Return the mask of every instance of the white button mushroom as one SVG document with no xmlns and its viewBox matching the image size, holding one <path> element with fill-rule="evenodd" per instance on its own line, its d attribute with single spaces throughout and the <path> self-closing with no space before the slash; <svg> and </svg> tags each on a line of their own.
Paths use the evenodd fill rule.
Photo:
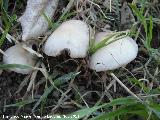
<svg viewBox="0 0 160 120">
<path fill-rule="evenodd" d="M 99 49 L 91 56 L 90 61 L 90 68 L 97 71 L 98 72 L 102 71 L 113 70 L 128 64 L 130 62 L 136 58 L 138 51 L 138 46 L 135 41 L 131 38 L 127 36 L 127 37 L 122 38 L 104 47 Z M 96 35 L 96 39 L 95 44 L 96 44 L 101 40 L 107 35 L 111 32 L 101 32 L 97 34 Z"/>
<path fill-rule="evenodd" d="M 44 46 L 44 53 L 48 55 L 49 56 L 56 56 L 60 55 L 63 50 L 68 50 L 69 53 L 71 58 L 82 58 L 86 57 L 89 47 L 89 28 L 85 22 L 78 20 L 70 20 L 63 23 L 55 30 L 47 40 Z"/>
<path fill-rule="evenodd" d="M 23 15 L 19 18 L 20 24 L 21 22 L 23 32 L 22 36 L 22 40 L 26 41 L 26 40 L 39 37 L 40 35 L 44 34 L 47 30 L 49 26 L 47 20 L 43 14 L 44 14 L 50 19 L 52 18 L 58 5 L 58 1 L 60 0 L 28 0 L 27 2 L 27 6 L 25 11 Z"/>
<path fill-rule="evenodd" d="M 24 49 L 21 44 L 18 44 L 9 48 L 5 51 L 5 55 L 3 57 L 3 63 L 6 64 L 19 64 L 23 65 L 34 66 L 36 62 L 36 57 L 29 52 Z M 9 71 L 12 71 L 23 74 L 28 74 L 33 70 L 28 68 L 26 69 L 14 68 L 10 68 L 12 69 L 9 69 Z"/>
</svg>

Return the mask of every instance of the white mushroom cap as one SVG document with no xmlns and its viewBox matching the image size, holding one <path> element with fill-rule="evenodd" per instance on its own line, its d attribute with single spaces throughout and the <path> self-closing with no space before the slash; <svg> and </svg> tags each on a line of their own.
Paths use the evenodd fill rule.
<svg viewBox="0 0 160 120">
<path fill-rule="evenodd" d="M 47 30 L 49 26 L 47 20 L 43 14 L 43 13 L 50 19 L 52 18 L 55 12 L 58 5 L 58 1 L 60 0 L 28 0 L 27 2 L 27 6 L 25 11 L 23 15 L 18 19 L 21 24 L 23 32 L 22 36 L 22 40 L 26 41 L 26 40 L 39 37 L 39 36 L 44 34 Z"/>
<path fill-rule="evenodd" d="M 98 50 L 91 56 L 90 61 L 90 68 L 97 71 L 98 72 L 102 71 L 113 70 L 128 64 L 130 62 L 136 58 L 138 51 L 138 46 L 135 41 L 131 38 L 127 36 L 108 45 Z M 108 35 L 109 32 L 101 32 L 97 34 L 96 35 L 96 43 L 104 38 L 104 36 Z"/>
<path fill-rule="evenodd" d="M 49 56 L 57 56 L 61 54 L 61 51 L 66 50 L 70 53 L 70 57 L 73 58 L 81 58 L 86 57 L 88 49 L 89 49 L 89 29 L 87 25 L 87 24 L 82 21 L 78 20 L 70 20 L 63 23 L 55 30 L 47 40 L 44 46 L 44 53 L 48 55 Z"/>
<path fill-rule="evenodd" d="M 16 45 L 9 48 L 5 51 L 5 55 L 3 57 L 3 63 L 6 64 L 19 64 L 31 66 L 34 66 L 36 62 L 35 56 L 30 53 L 24 49 L 23 50 L 22 46 L 19 44 Z M 33 70 L 29 69 L 23 69 L 17 68 L 13 68 L 8 70 L 23 74 L 28 74 Z"/>
</svg>

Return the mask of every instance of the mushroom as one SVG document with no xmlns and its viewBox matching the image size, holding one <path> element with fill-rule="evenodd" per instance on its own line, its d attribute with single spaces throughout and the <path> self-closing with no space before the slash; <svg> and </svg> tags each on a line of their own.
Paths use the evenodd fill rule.
<svg viewBox="0 0 160 120">
<path fill-rule="evenodd" d="M 90 58 L 90 63 L 89 67 L 94 70 L 98 72 L 102 71 L 113 70 L 126 65 L 136 58 L 138 51 L 138 46 L 134 40 L 128 36 L 123 38 L 122 38 L 108 45 L 97 50 Z M 104 39 L 111 31 L 107 31 L 109 32 L 101 32 L 96 34 L 95 40 L 95 44 L 96 44 L 100 41 Z"/>
<path fill-rule="evenodd" d="M 18 19 L 21 24 L 23 32 L 22 36 L 22 40 L 24 40 L 25 41 L 30 39 L 39 37 L 39 36 L 44 34 L 47 30 L 49 26 L 49 24 L 47 20 L 47 18 L 52 19 L 53 16 L 55 12 L 58 5 L 58 1 L 60 0 L 28 0 L 27 2 L 27 6 L 25 11 L 23 15 Z"/>
<path fill-rule="evenodd" d="M 60 55 L 63 50 L 67 50 L 69 53 L 71 58 L 83 58 L 87 56 L 87 54 L 89 47 L 89 29 L 88 25 L 84 22 L 79 20 L 70 20 L 61 24 L 49 37 L 46 42 L 44 46 L 44 53 L 48 55 L 49 56 L 55 56 L 53 57 Z"/>
<path fill-rule="evenodd" d="M 34 66 L 36 62 L 36 56 L 26 50 L 22 47 L 22 43 L 20 44 L 18 44 L 13 46 L 9 48 L 5 51 L 5 55 L 3 57 L 3 63 L 6 64 L 19 64 L 23 65 Z M 16 68 L 12 68 L 10 69 L 9 70 L 9 71 L 13 71 L 17 73 L 26 74 L 28 74 L 33 70 L 29 68 L 25 69 Z"/>
</svg>

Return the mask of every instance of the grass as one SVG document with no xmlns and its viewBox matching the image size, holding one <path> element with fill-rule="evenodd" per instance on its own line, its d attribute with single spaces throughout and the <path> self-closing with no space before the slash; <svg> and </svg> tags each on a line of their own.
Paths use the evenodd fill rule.
<svg viewBox="0 0 160 120">
<path fill-rule="evenodd" d="M 160 10 L 160 2 L 157 3 L 141 0 L 136 3 L 130 3 L 129 5 L 136 19 L 135 23 L 127 30 L 121 32 L 120 13 L 121 5 L 119 1 L 111 0 L 112 6 L 108 7 L 103 6 L 102 1 L 93 1 L 89 0 L 88 2 L 76 1 L 76 4 L 72 1 L 64 1 L 60 4 L 53 20 L 49 18 L 44 14 L 43 15 L 47 20 L 49 22 L 50 30 L 55 30 L 62 22 L 73 18 L 82 19 L 95 29 L 101 31 L 105 29 L 105 24 L 110 24 L 112 30 L 118 31 L 113 33 L 97 44 L 91 43 L 89 53 L 92 54 L 103 47 L 104 47 L 112 42 L 128 35 L 132 36 L 137 42 L 139 46 L 139 53 L 136 59 L 125 68 L 121 68 L 117 70 L 99 73 L 92 71 L 87 68 L 88 63 L 87 58 L 83 59 L 70 59 L 67 55 L 63 55 L 56 58 L 47 57 L 38 59 L 39 65 L 35 67 L 13 64 L 6 65 L 4 64 L 0 64 L 0 70 L 4 70 L 0 78 L 0 89 L 1 87 L 0 96 L 0 115 L 18 115 L 16 116 L 25 115 L 30 115 L 34 117 L 37 115 L 44 117 L 50 115 L 58 120 L 60 116 L 62 120 L 66 117 L 72 118 L 74 120 L 82 119 L 99 120 L 126 120 L 130 119 L 153 120 L 160 120 L 160 100 L 159 98 L 160 94 L 159 80 L 160 76 L 159 65 L 160 56 L 159 49 L 160 44 L 158 44 L 157 39 L 159 40 L 159 34 L 154 34 L 155 30 L 159 28 L 160 22 L 159 12 Z M 1 16 L 2 26 L 0 26 L 4 31 L 1 35 L 0 40 L 0 49 L 4 50 L 8 48 L 8 43 L 10 47 L 12 44 L 7 41 L 6 36 L 8 33 L 18 39 L 21 33 L 20 26 L 16 21 L 23 11 L 26 3 L 18 0 L 14 2 L 6 0 L 0 0 L 1 10 Z M 18 68 L 25 69 L 30 68 L 34 70 L 34 72 L 26 76 L 13 73 L 9 73 L 5 70 L 10 68 Z M 157 42 L 157 47 L 156 49 L 152 43 Z M 0 59 L 2 63 L 2 55 L 0 55 Z M 61 9 L 67 6 L 63 11 Z M 41 51 L 37 51 L 42 55 Z"/>
<path fill-rule="evenodd" d="M 90 47 L 89 52 L 90 54 L 94 54 L 97 50 L 102 48 L 116 41 L 117 40 L 118 40 L 127 36 L 128 35 L 128 31 L 123 31 L 119 32 L 111 33 L 110 34 L 105 37 L 105 38 L 95 45 L 95 40 L 90 40 L 92 41 L 94 41 L 90 43 Z"/>
</svg>

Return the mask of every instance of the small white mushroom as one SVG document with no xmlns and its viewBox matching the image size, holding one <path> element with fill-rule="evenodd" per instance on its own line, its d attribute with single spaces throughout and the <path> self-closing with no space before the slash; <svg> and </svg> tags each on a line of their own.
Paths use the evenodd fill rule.
<svg viewBox="0 0 160 120">
<path fill-rule="evenodd" d="M 71 58 L 83 58 L 87 56 L 87 54 L 89 47 L 89 28 L 85 22 L 78 20 L 70 20 L 63 23 L 55 30 L 47 40 L 44 46 L 44 53 L 48 55 L 49 56 L 55 56 L 53 57 L 60 55 L 63 50 L 67 50 L 69 53 Z"/>
<path fill-rule="evenodd" d="M 47 30 L 49 26 L 47 20 L 43 14 L 44 14 L 50 19 L 52 18 L 58 5 L 58 1 L 60 0 L 28 0 L 27 2 L 27 6 L 25 11 L 23 15 L 19 18 L 20 24 L 21 22 L 23 32 L 22 36 L 22 40 L 26 41 L 26 40 L 39 37 L 40 35 L 44 34 Z"/>
<path fill-rule="evenodd" d="M 9 48 L 5 51 L 5 55 L 3 57 L 3 63 L 6 64 L 19 64 L 23 65 L 34 66 L 36 62 L 36 57 L 32 54 L 23 48 L 22 49 L 22 45 L 20 44 L 18 44 Z M 12 68 L 8 70 L 11 71 L 12 71 L 23 74 L 28 74 L 33 70 L 29 68 L 25 69 L 16 68 Z"/>
<path fill-rule="evenodd" d="M 90 61 L 90 68 L 97 71 L 98 72 L 102 71 L 113 70 L 126 65 L 136 58 L 138 51 L 138 46 L 135 41 L 131 38 L 127 36 L 127 37 L 122 38 L 98 50 L 91 56 Z M 97 34 L 96 35 L 96 39 L 95 44 L 96 44 L 106 36 L 110 33 L 109 31 L 107 32 L 101 32 Z"/>
</svg>

